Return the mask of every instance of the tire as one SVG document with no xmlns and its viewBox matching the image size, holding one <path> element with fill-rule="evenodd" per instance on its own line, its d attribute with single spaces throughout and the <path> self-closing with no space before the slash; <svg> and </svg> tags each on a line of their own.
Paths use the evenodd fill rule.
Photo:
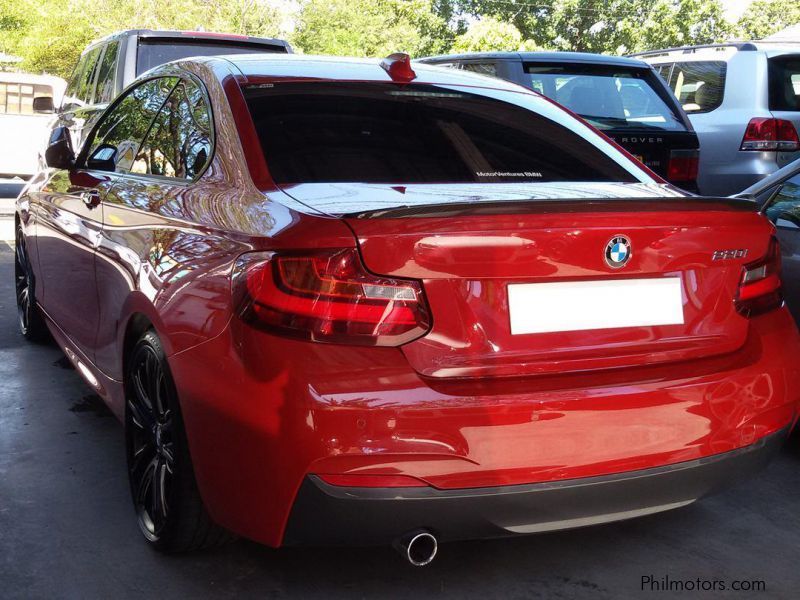
<svg viewBox="0 0 800 600">
<path fill-rule="evenodd" d="M 233 538 L 230 534 L 212 522 L 202 502 L 195 479 L 175 386 L 159 338 L 153 330 L 148 330 L 139 340 L 130 354 L 126 367 L 126 399 L 125 422 L 127 466 L 133 502 L 139 526 L 146 540 L 153 548 L 166 553 L 178 553 L 218 546 Z"/>
<path fill-rule="evenodd" d="M 47 326 L 35 300 L 35 280 L 27 250 L 27 247 L 21 224 L 18 224 L 16 229 L 15 248 L 15 286 L 19 329 L 25 339 L 34 342 L 43 342 L 49 340 L 49 333 Z"/>
</svg>

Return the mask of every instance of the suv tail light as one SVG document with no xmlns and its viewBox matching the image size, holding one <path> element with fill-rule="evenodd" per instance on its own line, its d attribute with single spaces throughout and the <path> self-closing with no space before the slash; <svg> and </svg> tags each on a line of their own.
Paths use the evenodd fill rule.
<svg viewBox="0 0 800 600">
<path fill-rule="evenodd" d="M 792 122 L 784 119 L 766 118 L 752 118 L 748 124 L 742 142 L 740 150 L 747 151 L 795 151 L 800 149 L 800 142 L 796 128 Z"/>
<path fill-rule="evenodd" d="M 738 312 L 749 318 L 776 308 L 782 305 L 783 301 L 781 278 L 781 266 L 780 249 L 777 239 L 772 237 L 766 256 L 758 261 L 744 266 L 735 303 Z"/>
<path fill-rule="evenodd" d="M 667 179 L 670 181 L 693 181 L 697 180 L 699 161 L 699 151 L 695 150 L 672 150 L 670 156 L 667 171 Z"/>
<path fill-rule="evenodd" d="M 233 294 L 236 312 L 246 323 L 275 334 L 321 342 L 386 346 L 396 346 L 413 340 L 425 334 L 430 326 L 429 310 L 419 281 L 381 277 L 368 272 L 361 262 L 357 248 L 319 251 L 305 254 L 271 252 L 246 254 L 238 261 L 233 280 Z"/>
</svg>

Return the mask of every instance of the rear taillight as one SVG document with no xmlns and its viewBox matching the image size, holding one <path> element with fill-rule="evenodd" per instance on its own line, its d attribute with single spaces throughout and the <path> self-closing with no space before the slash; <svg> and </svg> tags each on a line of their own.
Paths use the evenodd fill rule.
<svg viewBox="0 0 800 600">
<path fill-rule="evenodd" d="M 699 161 L 699 152 L 696 150 L 672 150 L 670 156 L 667 172 L 667 179 L 670 181 L 693 181 L 697 180 Z"/>
<path fill-rule="evenodd" d="M 758 261 L 744 266 L 735 303 L 738 312 L 748 317 L 755 316 L 779 307 L 783 304 L 783 300 L 781 280 L 781 266 L 780 249 L 777 239 L 772 237 L 766 256 Z"/>
<path fill-rule="evenodd" d="M 411 341 L 426 333 L 430 326 L 429 312 L 420 281 L 382 277 L 368 272 L 363 265 L 356 249 L 335 249 L 304 254 L 260 253 L 246 254 L 239 260 L 233 280 L 234 300 L 238 315 L 247 323 L 275 334 L 322 342 L 366 345 L 395 346 Z"/>
<path fill-rule="evenodd" d="M 748 151 L 795 151 L 800 149 L 800 142 L 796 128 L 792 122 L 784 119 L 766 118 L 752 118 L 748 124 L 742 142 L 740 149 Z"/>
</svg>

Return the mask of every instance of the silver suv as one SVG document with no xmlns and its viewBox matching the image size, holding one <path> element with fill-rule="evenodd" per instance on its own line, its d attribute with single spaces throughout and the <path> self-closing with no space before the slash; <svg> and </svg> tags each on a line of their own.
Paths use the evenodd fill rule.
<svg viewBox="0 0 800 600">
<path fill-rule="evenodd" d="M 687 113 L 700 140 L 699 191 L 708 195 L 729 195 L 740 191 L 800 157 L 800 43 L 756 42 L 740 42 L 652 51 L 633 55 L 651 64 L 668 83 Z"/>
</svg>

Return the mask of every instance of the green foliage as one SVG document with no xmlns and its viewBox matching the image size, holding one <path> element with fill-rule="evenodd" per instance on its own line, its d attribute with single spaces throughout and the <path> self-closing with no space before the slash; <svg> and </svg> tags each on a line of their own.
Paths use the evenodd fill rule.
<svg viewBox="0 0 800 600">
<path fill-rule="evenodd" d="M 379 57 L 401 50 L 419 56 L 457 51 L 541 49 L 618 53 L 719 41 L 735 36 L 757 39 L 800 21 L 799 0 L 756 0 L 735 27 L 726 21 L 719 0 L 298 0 L 297 11 L 290 15 L 279 12 L 271 0 L 0 0 L 0 52 L 22 56 L 24 70 L 68 76 L 81 51 L 92 41 L 114 31 L 129 28 L 198 29 L 273 37 L 289 37 L 298 52 Z M 281 30 L 288 24 L 292 31 Z"/>
<path fill-rule="evenodd" d="M 493 51 L 515 51 L 521 49 L 523 42 L 522 35 L 518 29 L 511 23 L 499 21 L 492 17 L 486 17 L 472 23 L 466 32 L 456 37 L 454 44 L 450 51 L 459 53 L 466 52 Z"/>
<path fill-rule="evenodd" d="M 0 0 L 0 50 L 23 58 L 22 68 L 31 72 L 47 72 L 65 77 L 69 75 L 82 50 L 93 40 L 122 29 L 139 28 L 191 30 L 200 29 L 272 37 L 281 35 L 278 13 L 267 0 L 134 0 L 15 0 Z"/>
<path fill-rule="evenodd" d="M 719 0 L 503 0 L 471 0 L 466 9 L 473 15 L 489 14 L 500 20 L 513 23 L 525 38 L 532 40 L 539 46 L 556 50 L 608 53 L 623 53 L 655 48 L 686 44 L 707 43 L 726 39 L 732 29 L 725 19 Z"/>
<path fill-rule="evenodd" d="M 796 0 L 756 0 L 748 8 L 739 21 L 737 27 L 737 32 L 742 39 L 762 39 L 789 26 L 800 23 L 800 2 Z"/>
<path fill-rule="evenodd" d="M 416 56 L 439 53 L 446 50 L 452 39 L 445 20 L 434 13 L 430 0 L 302 0 L 292 41 L 298 50 L 313 54 L 326 54 L 360 56 L 384 56 L 393 52 L 404 51 Z"/>
</svg>

